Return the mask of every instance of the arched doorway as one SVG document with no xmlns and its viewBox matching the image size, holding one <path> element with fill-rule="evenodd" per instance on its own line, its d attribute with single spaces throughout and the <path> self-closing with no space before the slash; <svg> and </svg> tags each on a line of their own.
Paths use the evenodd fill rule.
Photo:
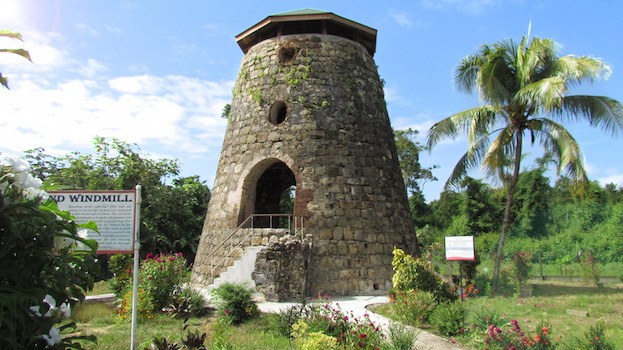
<svg viewBox="0 0 623 350">
<path fill-rule="evenodd" d="M 294 210 L 295 197 L 296 191 L 296 179 L 294 173 L 284 162 L 273 158 L 258 163 L 249 173 L 246 178 L 242 197 L 241 210 L 239 217 L 239 224 L 243 223 L 251 214 L 292 214 Z M 288 227 L 289 217 L 267 216 L 258 215 L 253 220 L 253 227 Z"/>
</svg>

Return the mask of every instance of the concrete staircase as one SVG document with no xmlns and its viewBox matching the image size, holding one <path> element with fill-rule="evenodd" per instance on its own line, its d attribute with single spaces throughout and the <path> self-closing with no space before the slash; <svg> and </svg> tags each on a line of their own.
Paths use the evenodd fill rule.
<svg viewBox="0 0 623 350">
<path fill-rule="evenodd" d="M 250 288 L 255 289 L 255 282 L 252 277 L 252 273 L 254 272 L 257 255 L 266 246 L 250 246 L 245 248 L 239 259 L 235 261 L 233 265 L 228 267 L 226 271 L 220 274 L 219 277 L 215 278 L 213 283 L 201 291 L 209 300 L 210 298 L 210 291 L 215 288 L 216 288 L 225 283 L 243 284 Z"/>
</svg>

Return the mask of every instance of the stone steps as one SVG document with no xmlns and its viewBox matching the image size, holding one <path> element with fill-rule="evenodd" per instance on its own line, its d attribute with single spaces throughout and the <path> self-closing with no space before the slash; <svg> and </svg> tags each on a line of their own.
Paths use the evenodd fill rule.
<svg viewBox="0 0 623 350">
<path fill-rule="evenodd" d="M 225 283 L 243 284 L 250 288 L 255 288 L 255 283 L 252 277 L 252 273 L 254 272 L 257 255 L 266 246 L 250 246 L 245 248 L 243 253 L 237 260 L 215 279 L 212 284 L 207 287 L 207 292 Z"/>
</svg>

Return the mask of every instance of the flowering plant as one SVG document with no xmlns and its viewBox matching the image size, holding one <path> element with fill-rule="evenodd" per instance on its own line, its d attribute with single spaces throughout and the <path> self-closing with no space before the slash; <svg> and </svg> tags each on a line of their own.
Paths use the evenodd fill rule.
<svg viewBox="0 0 623 350">
<path fill-rule="evenodd" d="M 28 163 L 19 159 L 5 159 L 0 166 L 0 349 L 31 349 L 81 347 L 76 341 L 82 339 L 95 340 L 94 336 L 60 336 L 76 326 L 67 320 L 72 305 L 84 299 L 84 292 L 93 287 L 93 277 L 99 267 L 94 258 L 98 242 L 80 237 L 79 228 L 98 229 L 94 223 L 77 225 L 69 212 L 59 210 L 57 206 L 41 188 L 42 182 L 31 175 Z"/>
<path fill-rule="evenodd" d="M 523 331 L 516 320 L 511 320 L 510 324 L 505 325 L 500 328 L 493 324 L 489 325 L 484 337 L 484 341 L 485 349 L 491 350 L 496 349 L 509 349 L 513 350 L 528 349 L 551 349 L 555 348 L 555 344 L 551 338 L 549 327 L 543 324 L 539 325 L 535 333 L 532 337 Z"/>
<path fill-rule="evenodd" d="M 309 314 L 305 319 L 311 330 L 321 332 L 327 335 L 335 337 L 340 347 L 351 349 L 379 349 L 384 337 L 382 332 L 379 327 L 372 322 L 368 314 L 361 316 L 354 315 L 351 311 L 347 313 L 342 310 L 339 304 L 330 302 L 328 295 L 314 300 L 310 306 L 311 309 Z"/>
<path fill-rule="evenodd" d="M 181 253 L 173 254 L 157 254 L 148 253 L 145 260 L 141 264 L 140 271 L 141 279 L 140 284 L 146 291 L 150 295 L 157 310 L 160 310 L 171 303 L 174 293 L 179 289 L 187 271 L 186 260 Z"/>
</svg>

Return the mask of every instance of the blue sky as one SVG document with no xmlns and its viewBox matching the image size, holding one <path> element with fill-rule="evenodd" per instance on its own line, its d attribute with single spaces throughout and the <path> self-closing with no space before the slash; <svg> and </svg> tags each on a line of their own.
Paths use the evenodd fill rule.
<svg viewBox="0 0 623 350">
<path fill-rule="evenodd" d="M 453 70 L 463 57 L 477 51 L 481 45 L 507 38 L 518 40 L 531 28 L 531 35 L 553 39 L 561 44 L 560 54 L 588 55 L 603 59 L 612 69 L 611 78 L 570 92 L 608 96 L 623 101 L 623 53 L 621 45 L 623 2 L 615 1 L 439 0 L 387 1 L 196 1 L 129 0 L 125 1 L 79 0 L 0 0 L 0 27 L 21 32 L 25 42 L 1 39 L 0 47 L 24 47 L 30 51 L 33 63 L 9 54 L 0 54 L 0 72 L 9 78 L 10 90 L 0 90 L 0 150 L 2 156 L 19 155 L 25 149 L 44 147 L 48 153 L 58 155 L 73 151 L 92 152 L 91 142 L 95 136 L 115 137 L 138 145 L 142 151 L 155 157 L 180 159 L 182 176 L 198 175 L 211 187 L 214 180 L 226 123 L 220 116 L 223 106 L 231 101 L 231 92 L 243 55 L 233 37 L 269 15 L 304 8 L 330 11 L 378 30 L 376 60 L 381 78 L 385 80 L 385 93 L 392 125 L 395 129 L 414 128 L 424 136 L 433 123 L 452 114 L 479 105 L 478 97 L 459 93 L 452 85 Z M 585 124 L 567 124 L 583 149 L 590 179 L 623 185 L 623 156 L 621 137 L 615 138 Z M 439 165 L 434 173 L 440 181 L 425 184 L 424 191 L 427 200 L 436 200 L 448 175 L 466 148 L 466 139 L 458 139 L 440 144 L 429 154 L 422 154 L 423 166 Z M 538 156 L 540 149 L 531 149 L 530 154 Z"/>
</svg>

